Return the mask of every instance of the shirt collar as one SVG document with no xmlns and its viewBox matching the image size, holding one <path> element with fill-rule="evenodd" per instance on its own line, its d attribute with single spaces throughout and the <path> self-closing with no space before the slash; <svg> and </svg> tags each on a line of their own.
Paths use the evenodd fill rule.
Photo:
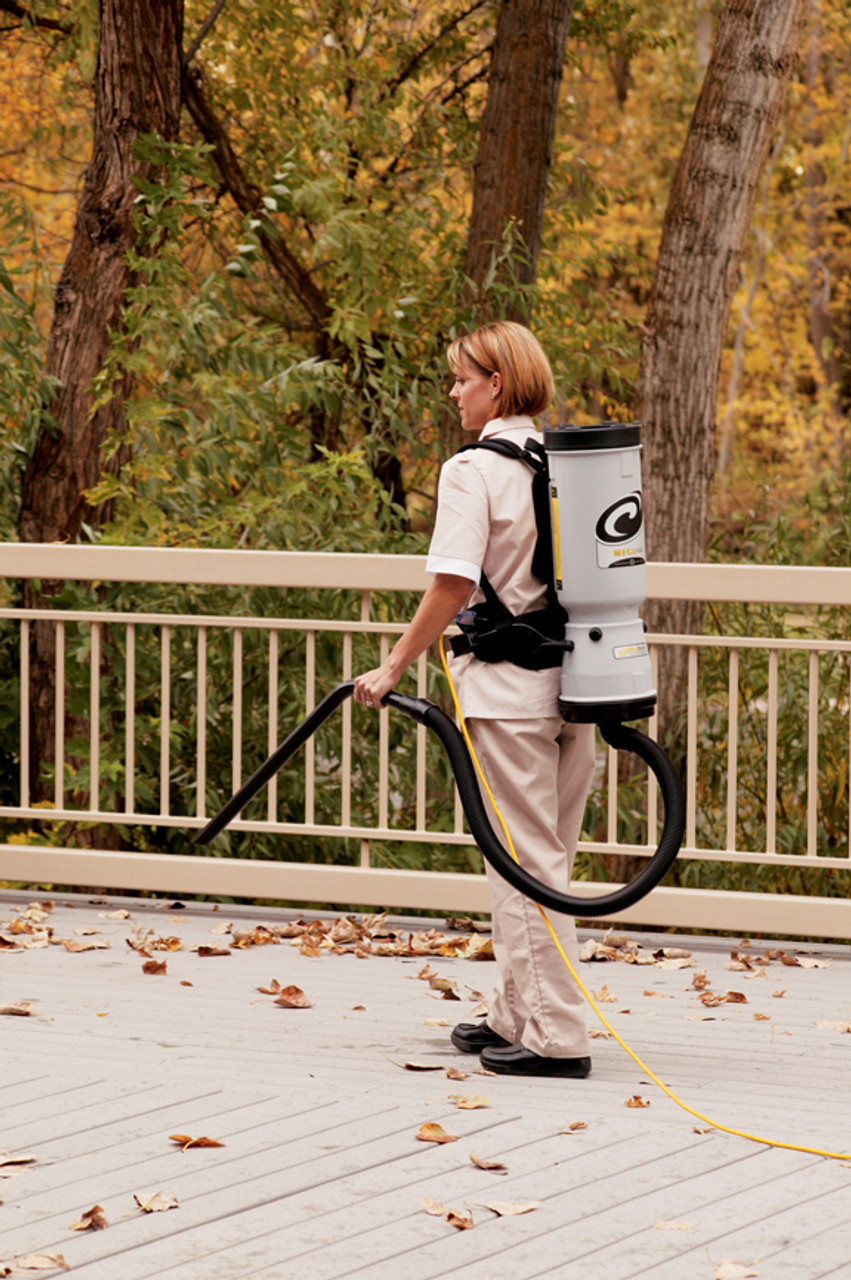
<svg viewBox="0 0 851 1280">
<path fill-rule="evenodd" d="M 487 439 L 507 431 L 524 429 L 528 431 L 536 431 L 535 425 L 531 417 L 525 414 L 518 414 L 500 418 L 494 419 L 487 423 L 480 434 L 479 439 Z"/>
</svg>

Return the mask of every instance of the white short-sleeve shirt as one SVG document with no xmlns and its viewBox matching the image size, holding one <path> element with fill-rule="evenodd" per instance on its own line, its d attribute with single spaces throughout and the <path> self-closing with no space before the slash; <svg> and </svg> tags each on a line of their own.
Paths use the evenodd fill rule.
<svg viewBox="0 0 851 1280">
<path fill-rule="evenodd" d="M 506 608 L 517 614 L 544 607 L 547 589 L 530 571 L 538 533 L 531 496 L 532 471 L 522 462 L 481 448 L 452 456 L 443 466 L 439 480 L 437 516 L 426 565 L 427 572 L 452 574 L 471 579 L 473 605 L 485 598 L 478 585 L 483 571 Z M 530 672 L 507 661 L 488 665 L 469 655 L 449 658 L 463 716 L 496 719 L 526 719 L 558 715 L 560 667 Z M 522 446 L 530 436 L 542 442 L 530 416 L 518 415 L 488 422 L 479 439 L 503 438 Z"/>
</svg>

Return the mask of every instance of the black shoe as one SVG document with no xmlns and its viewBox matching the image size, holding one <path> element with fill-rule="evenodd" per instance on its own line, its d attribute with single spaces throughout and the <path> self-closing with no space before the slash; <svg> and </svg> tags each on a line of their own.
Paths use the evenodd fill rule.
<svg viewBox="0 0 851 1280">
<path fill-rule="evenodd" d="M 490 1047 L 483 1049 L 480 1055 L 482 1066 L 495 1073 L 531 1076 L 545 1076 L 579 1078 L 586 1078 L 591 1072 L 591 1057 L 566 1058 L 542 1057 L 525 1048 L 521 1043 L 502 1047 Z"/>
<path fill-rule="evenodd" d="M 510 1047 L 508 1042 L 489 1027 L 484 1020 L 478 1023 L 470 1024 L 465 1023 L 459 1024 L 453 1029 L 450 1039 L 454 1046 L 464 1053 L 480 1053 L 485 1049 L 498 1047 L 503 1048 Z"/>
</svg>

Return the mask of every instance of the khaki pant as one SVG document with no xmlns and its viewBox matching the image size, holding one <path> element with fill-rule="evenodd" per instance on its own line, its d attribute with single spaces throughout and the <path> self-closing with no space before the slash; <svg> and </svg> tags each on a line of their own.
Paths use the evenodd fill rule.
<svg viewBox="0 0 851 1280">
<path fill-rule="evenodd" d="M 518 859 L 528 872 L 549 886 L 568 893 L 575 851 L 594 767 L 594 726 L 568 724 L 557 716 L 531 720 L 497 720 L 470 718 L 466 723 L 474 749 L 513 840 Z M 502 1037 L 545 1057 L 586 1057 L 590 1050 L 584 1023 L 584 1000 L 559 954 L 535 903 L 509 886 L 498 873 L 486 865 L 493 910 L 493 940 L 499 975 L 487 1024 Z M 564 950 L 574 967 L 578 962 L 574 918 L 552 911 L 546 912 Z M 494 829 L 503 845 L 506 840 L 486 796 L 482 795 Z"/>
</svg>

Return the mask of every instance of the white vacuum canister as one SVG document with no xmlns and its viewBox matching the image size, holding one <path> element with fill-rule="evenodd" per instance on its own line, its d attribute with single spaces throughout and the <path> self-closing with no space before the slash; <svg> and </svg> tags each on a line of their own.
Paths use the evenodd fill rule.
<svg viewBox="0 0 851 1280">
<path fill-rule="evenodd" d="M 640 466 L 640 424 L 605 423 L 586 426 L 561 425 L 544 431 L 550 478 L 556 591 L 568 615 L 565 636 L 568 646 L 562 665 L 559 710 L 566 721 L 588 723 L 635 720 L 652 715 L 656 697 L 643 622 L 637 611 L 646 598 L 646 571 Z"/>
</svg>

